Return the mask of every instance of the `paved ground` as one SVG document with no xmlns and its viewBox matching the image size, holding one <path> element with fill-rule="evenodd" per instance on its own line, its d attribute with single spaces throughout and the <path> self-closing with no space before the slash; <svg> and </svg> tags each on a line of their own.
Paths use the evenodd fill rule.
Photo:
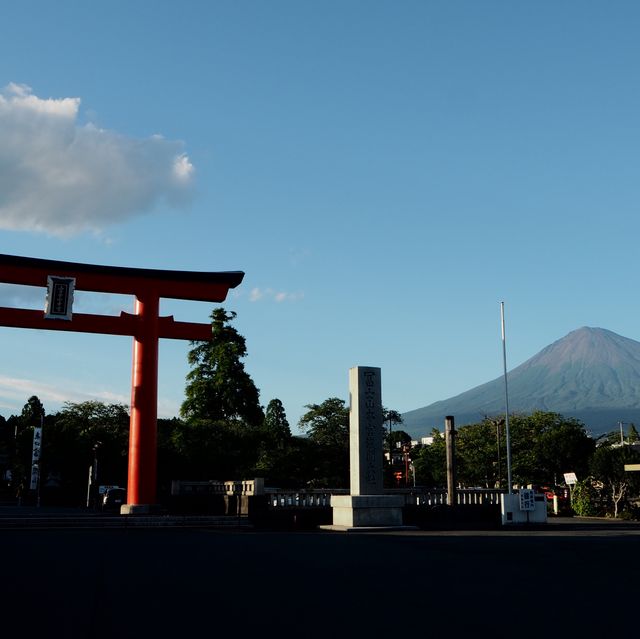
<svg viewBox="0 0 640 639">
<path fill-rule="evenodd" d="M 537 529 L 421 531 L 375 533 L 303 532 L 170 528 L 0 530 L 2 636 L 83 638 L 256 636 L 307 637 L 440 637 L 595 637 L 607 633 L 638 633 L 640 587 L 640 524 L 558 518 Z"/>
</svg>

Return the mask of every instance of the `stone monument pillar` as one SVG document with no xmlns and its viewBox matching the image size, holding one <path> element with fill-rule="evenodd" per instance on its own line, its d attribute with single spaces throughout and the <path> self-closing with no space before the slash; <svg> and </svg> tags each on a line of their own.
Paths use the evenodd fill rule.
<svg viewBox="0 0 640 639">
<path fill-rule="evenodd" d="M 342 530 L 377 527 L 402 527 L 402 508 L 405 498 L 401 495 L 385 495 L 383 491 L 383 423 L 381 389 L 381 368 L 371 367 L 353 367 L 349 372 L 350 408 L 349 428 L 350 436 L 350 495 L 332 495 L 331 504 L 333 511 L 333 525 L 326 528 Z"/>
</svg>

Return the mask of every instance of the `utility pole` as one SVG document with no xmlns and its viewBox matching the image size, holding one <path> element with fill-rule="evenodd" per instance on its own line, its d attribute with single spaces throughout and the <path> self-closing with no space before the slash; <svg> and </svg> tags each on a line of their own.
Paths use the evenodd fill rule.
<svg viewBox="0 0 640 639">
<path fill-rule="evenodd" d="M 503 357 L 504 377 L 505 399 L 505 428 L 506 436 L 507 458 L 508 493 L 507 494 L 512 495 L 512 482 L 511 459 L 511 446 L 510 441 L 509 418 L 508 390 L 507 381 L 506 343 L 505 323 L 504 314 L 504 302 L 501 302 L 501 323 L 502 335 Z"/>
<path fill-rule="evenodd" d="M 456 489 L 456 470 L 455 447 L 455 429 L 453 416 L 447 416 L 445 419 L 445 438 L 446 452 L 447 474 L 447 502 L 450 507 L 455 506 L 457 502 Z"/>
</svg>

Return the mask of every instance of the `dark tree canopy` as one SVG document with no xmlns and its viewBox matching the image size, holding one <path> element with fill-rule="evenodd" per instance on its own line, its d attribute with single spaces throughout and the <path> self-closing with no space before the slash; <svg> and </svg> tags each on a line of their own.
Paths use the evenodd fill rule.
<svg viewBox="0 0 640 639">
<path fill-rule="evenodd" d="M 438 429 L 434 428 L 431 434 L 433 440 L 430 445 L 421 446 L 411 452 L 411 457 L 414 465 L 417 478 L 417 482 L 423 485 L 434 487 L 442 487 L 446 486 L 446 457 L 445 440 L 442 434 Z"/>
<path fill-rule="evenodd" d="M 276 398 L 271 400 L 267 406 L 263 427 L 266 435 L 275 442 L 282 442 L 291 438 L 291 432 L 282 401 Z"/>
<path fill-rule="evenodd" d="M 576 472 L 579 477 L 587 473 L 590 458 L 595 448 L 595 441 L 588 436 L 582 423 L 573 418 L 567 418 L 554 412 L 536 411 L 528 415 L 510 415 L 510 430 L 512 477 L 514 483 L 525 484 L 561 483 L 565 472 Z M 507 457 L 505 424 L 503 420 L 485 418 L 482 422 L 463 426 L 457 429 L 456 442 L 457 477 L 464 486 L 505 487 L 507 478 Z M 439 431 L 435 431 L 434 443 L 415 452 L 419 477 L 423 481 L 441 483 L 446 471 L 443 441 L 439 435 Z"/>
<path fill-rule="evenodd" d="M 22 410 L 20 418 L 24 425 L 36 426 L 40 425 L 41 421 L 45 415 L 45 410 L 43 405 L 39 398 L 34 395 L 28 399 Z"/>
<path fill-rule="evenodd" d="M 323 445 L 343 447 L 348 446 L 349 436 L 349 411 L 344 400 L 337 398 L 330 398 L 319 404 L 310 404 L 305 406 L 308 410 L 301 418 L 299 422 L 300 429 L 314 442 Z"/>
<path fill-rule="evenodd" d="M 402 431 L 394 431 L 395 427 L 403 423 L 402 415 L 398 411 L 388 409 L 383 406 L 383 439 L 385 444 L 385 448 L 389 450 L 395 446 L 396 442 L 406 443 L 405 442 L 404 436 L 399 433 L 404 433 L 410 442 L 411 437 Z"/>
<path fill-rule="evenodd" d="M 383 408 L 383 422 L 391 429 L 393 425 L 397 425 L 403 423 L 403 418 L 401 414 L 397 411 L 391 409 Z"/>
<path fill-rule="evenodd" d="M 337 398 L 330 398 L 319 404 L 312 404 L 306 405 L 307 411 L 300 419 L 299 424 L 301 431 L 306 432 L 309 442 L 315 446 L 315 467 L 313 471 L 313 477 L 309 484 L 318 487 L 323 486 L 344 487 L 348 486 L 349 478 L 349 409 L 345 405 L 344 400 Z"/>
<path fill-rule="evenodd" d="M 193 342 L 193 347 L 188 356 L 188 361 L 192 369 L 187 375 L 186 398 L 181 407 L 181 416 L 189 421 L 199 420 L 211 423 L 228 420 L 236 420 L 251 426 L 261 426 L 264 416 L 259 400 L 259 392 L 241 360 L 247 353 L 245 340 L 230 323 L 236 316 L 236 312 L 227 312 L 222 308 L 217 308 L 211 313 L 212 327 L 212 340 Z"/>
<path fill-rule="evenodd" d="M 95 454 L 99 461 L 97 477 L 98 483 L 126 486 L 129 430 L 129 415 L 127 407 L 120 404 L 106 404 L 96 401 L 87 401 L 79 403 L 65 403 L 62 410 L 53 417 L 51 423 L 45 427 L 43 463 L 52 472 L 58 473 L 67 480 L 72 480 L 76 486 L 84 484 L 86 480 L 86 470 Z"/>
</svg>

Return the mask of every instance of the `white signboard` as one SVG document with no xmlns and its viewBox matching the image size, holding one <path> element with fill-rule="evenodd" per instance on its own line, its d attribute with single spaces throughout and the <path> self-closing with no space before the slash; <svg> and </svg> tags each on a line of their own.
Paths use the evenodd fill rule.
<svg viewBox="0 0 640 639">
<path fill-rule="evenodd" d="M 30 490 L 36 490 L 38 485 L 42 438 L 42 427 L 39 426 L 34 428 L 32 455 L 31 477 L 30 482 Z"/>
<path fill-rule="evenodd" d="M 535 494 L 533 489 L 522 489 L 519 491 L 520 509 L 522 511 L 535 511 Z"/>
<path fill-rule="evenodd" d="M 575 473 L 571 472 L 569 473 L 564 473 L 564 477 L 566 485 L 574 485 L 578 482 L 577 477 Z"/>
<path fill-rule="evenodd" d="M 75 278 L 51 276 L 47 277 L 47 293 L 45 309 L 45 319 L 56 319 L 71 320 L 75 283 Z"/>
</svg>

